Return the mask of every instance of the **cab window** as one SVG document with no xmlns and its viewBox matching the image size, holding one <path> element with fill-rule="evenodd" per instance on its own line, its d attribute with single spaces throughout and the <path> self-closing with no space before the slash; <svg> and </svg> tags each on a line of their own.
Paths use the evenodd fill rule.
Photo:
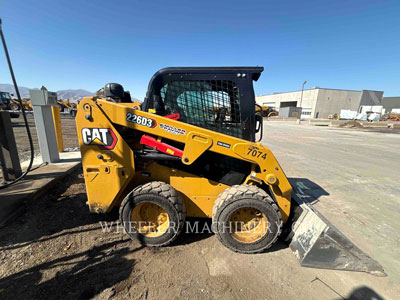
<svg viewBox="0 0 400 300">
<path fill-rule="evenodd" d="M 235 136 L 241 137 L 240 123 L 239 98 L 239 91 L 235 84 L 231 81 L 225 80 L 197 80 L 187 81 L 184 80 L 180 81 L 172 81 L 166 84 L 161 88 L 160 93 L 161 99 L 164 105 L 166 114 L 172 114 L 179 113 L 181 121 L 194 125 Z"/>
</svg>

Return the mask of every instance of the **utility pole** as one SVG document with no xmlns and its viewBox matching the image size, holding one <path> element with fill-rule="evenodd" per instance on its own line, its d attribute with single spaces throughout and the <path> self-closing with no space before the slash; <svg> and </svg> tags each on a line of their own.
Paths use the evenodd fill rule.
<svg viewBox="0 0 400 300">
<path fill-rule="evenodd" d="M 301 120 L 302 106 L 302 102 L 304 87 L 307 82 L 306 80 L 305 80 L 302 85 L 301 95 L 300 102 L 299 108 L 300 106 L 300 112 L 299 112 L 297 117 L 298 121 L 297 119 L 297 124 L 300 124 Z"/>
</svg>

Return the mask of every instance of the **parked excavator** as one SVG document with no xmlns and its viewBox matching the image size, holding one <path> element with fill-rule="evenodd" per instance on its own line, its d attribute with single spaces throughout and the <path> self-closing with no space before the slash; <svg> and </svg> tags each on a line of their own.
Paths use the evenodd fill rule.
<svg viewBox="0 0 400 300">
<path fill-rule="evenodd" d="M 132 103 L 121 84 L 109 83 L 92 97 L 83 98 L 78 107 L 76 121 L 89 209 L 96 213 L 107 213 L 119 206 L 120 220 L 128 236 L 146 246 L 165 246 L 173 242 L 181 232 L 187 217 L 211 218 L 213 231 L 222 244 L 233 251 L 252 254 L 265 251 L 280 238 L 287 240 L 302 266 L 310 267 L 362 271 L 377 275 L 385 275 L 381 266 L 358 248 L 306 201 L 301 191 L 291 184 L 270 149 L 259 142 L 262 138 L 263 117 L 255 113 L 255 98 L 252 81 L 257 81 L 263 71 L 262 67 L 180 67 L 161 69 L 151 78 L 144 102 L 140 105 Z"/>
</svg>

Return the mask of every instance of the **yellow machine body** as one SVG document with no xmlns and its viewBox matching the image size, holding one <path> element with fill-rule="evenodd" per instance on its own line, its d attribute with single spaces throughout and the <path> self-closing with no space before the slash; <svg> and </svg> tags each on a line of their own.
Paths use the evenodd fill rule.
<svg viewBox="0 0 400 300">
<path fill-rule="evenodd" d="M 251 163 L 251 170 L 242 184 L 255 185 L 269 193 L 279 208 L 283 223 L 291 224 L 294 220 L 290 216 L 291 206 L 301 209 L 301 214 L 296 221 L 290 246 L 302 266 L 320 268 L 361 271 L 380 276 L 385 276 L 382 266 L 360 250 L 315 209 L 303 201 L 292 187 L 271 151 L 265 146 L 195 126 L 148 112 L 141 111 L 136 103 L 116 103 L 103 98 L 87 97 L 80 102 L 76 119 L 89 207 L 91 211 L 99 213 L 108 212 L 115 206 L 119 206 L 124 199 L 135 187 L 152 182 L 169 184 L 181 194 L 188 217 L 214 218 L 213 211 L 214 204 L 219 202 L 224 191 L 233 188 L 224 184 L 174 168 L 168 167 L 153 160 L 135 159 L 137 149 L 144 146 L 135 138 L 123 138 L 127 132 L 134 133 L 138 136 L 150 135 L 166 145 L 171 141 L 180 146 L 182 164 L 189 165 L 193 163 L 206 151 L 212 151 L 227 157 L 231 157 Z M 150 209 L 149 221 L 157 218 L 158 225 L 155 232 L 146 230 L 142 235 L 146 238 L 159 238 L 168 223 L 169 217 L 162 208 L 147 202 L 138 205 L 131 213 L 138 219 L 142 209 Z M 260 239 L 259 231 L 239 231 L 232 233 L 232 238 L 244 245 Z M 256 212 L 245 207 L 236 211 L 245 215 L 241 220 L 253 219 Z M 260 220 L 263 229 L 268 224 L 269 220 L 265 216 Z M 166 152 L 173 156 L 177 149 L 171 146 Z"/>
<path fill-rule="evenodd" d="M 80 102 L 76 119 L 78 135 L 82 157 L 82 162 L 90 210 L 96 212 L 108 212 L 116 205 L 120 204 L 123 198 L 136 186 L 151 181 L 160 180 L 170 184 L 183 195 L 187 209 L 187 215 L 194 217 L 211 217 L 213 205 L 219 194 L 229 186 L 211 180 L 151 162 L 147 163 L 139 169 L 135 165 L 134 153 L 129 142 L 123 139 L 116 127 L 128 128 L 157 137 L 159 141 L 163 139 L 172 140 L 183 145 L 182 164 L 190 165 L 206 151 L 212 151 L 227 156 L 252 163 L 252 170 L 245 180 L 245 184 L 256 185 L 270 190 L 278 205 L 285 223 L 290 213 L 292 187 L 272 152 L 265 146 L 195 126 L 148 112 L 140 111 L 137 106 L 132 103 L 117 103 L 103 99 L 88 97 Z M 128 114 L 135 117 L 136 122 L 129 122 Z M 165 128 L 179 129 L 173 132 Z"/>
<path fill-rule="evenodd" d="M 31 102 L 29 98 L 23 98 L 21 103 L 23 106 L 25 111 L 32 111 L 33 109 Z M 20 108 L 20 104 L 18 100 L 16 99 L 11 99 L 10 104 L 10 108 L 12 108 L 12 110 L 19 110 Z"/>
</svg>

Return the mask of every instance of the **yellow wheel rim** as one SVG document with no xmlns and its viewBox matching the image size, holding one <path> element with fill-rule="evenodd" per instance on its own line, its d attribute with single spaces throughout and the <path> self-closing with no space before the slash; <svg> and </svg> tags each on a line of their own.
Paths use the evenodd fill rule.
<svg viewBox="0 0 400 300">
<path fill-rule="evenodd" d="M 169 226 L 169 216 L 167 212 L 160 206 L 152 202 L 144 202 L 136 206 L 132 211 L 131 216 L 131 220 L 137 232 L 147 237 L 158 237 L 164 234 L 167 230 Z"/>
<path fill-rule="evenodd" d="M 236 210 L 230 215 L 229 220 L 230 235 L 237 241 L 243 243 L 253 243 L 258 241 L 262 239 L 268 232 L 268 218 L 262 213 L 258 210 L 254 208 L 244 208 L 240 208 Z"/>
</svg>

